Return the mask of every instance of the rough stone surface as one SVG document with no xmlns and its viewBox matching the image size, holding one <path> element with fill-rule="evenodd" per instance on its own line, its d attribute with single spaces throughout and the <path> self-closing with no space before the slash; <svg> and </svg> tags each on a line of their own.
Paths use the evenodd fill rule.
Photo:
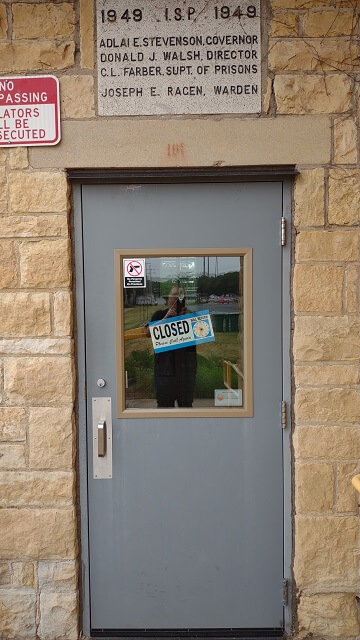
<svg viewBox="0 0 360 640">
<path fill-rule="evenodd" d="M 71 561 L 59 562 L 39 562 L 38 567 L 38 573 L 39 587 L 41 591 L 75 591 L 77 587 L 77 568 L 76 561 Z"/>
<path fill-rule="evenodd" d="M 359 626 L 357 620 L 356 602 L 353 594 L 348 594 L 329 593 L 323 594 L 302 595 L 300 599 L 298 610 L 299 626 L 299 631 L 304 633 L 308 636 L 338 636 L 343 637 L 352 636 L 357 637 L 359 632 Z"/>
<path fill-rule="evenodd" d="M 31 173 L 18 171 L 10 172 L 9 179 L 9 197 L 11 210 L 15 213 L 59 213 L 67 211 L 68 204 L 67 195 L 68 189 L 66 179 L 64 174 L 60 172 L 43 172 Z"/>
<path fill-rule="evenodd" d="M 72 297 L 70 292 L 64 291 L 54 293 L 54 334 L 58 336 L 68 336 L 72 334 Z"/>
<path fill-rule="evenodd" d="M 71 339 L 59 339 L 49 338 L 45 339 L 27 338 L 21 338 L 17 339 L 12 339 L 0 340 L 0 354 L 5 355 L 68 355 L 73 353 L 73 345 Z"/>
<path fill-rule="evenodd" d="M 4 374 L 5 380 L 5 389 L 10 404 L 16 404 L 27 403 L 47 405 L 65 404 L 73 401 L 73 370 L 71 358 L 65 357 L 51 357 L 27 357 L 5 358 Z"/>
<path fill-rule="evenodd" d="M 63 236 L 67 237 L 69 235 L 68 230 L 68 225 L 66 215 L 18 216 L 13 215 L 7 217 L 3 216 L 1 220 L 0 237 L 22 237 Z"/>
<path fill-rule="evenodd" d="M 35 579 L 34 564 L 30 562 L 13 562 L 12 564 L 13 586 L 16 588 L 34 588 L 35 584 Z"/>
<path fill-rule="evenodd" d="M 17 285 L 18 277 L 18 261 L 15 241 L 9 240 L 0 240 L 0 289 L 15 287 Z"/>
<path fill-rule="evenodd" d="M 19 441 L 24 441 L 26 437 L 26 426 L 25 424 L 26 414 L 24 409 L 9 407 L 0 407 L 0 441 L 10 442 Z"/>
<path fill-rule="evenodd" d="M 330 587 L 349 587 L 356 588 L 358 583 L 357 570 L 357 559 L 356 555 L 358 532 L 358 519 L 354 516 L 306 516 L 300 515 L 295 517 L 295 531 L 296 547 L 294 565 L 294 574 L 296 582 L 298 588 L 313 587 L 320 589 Z"/>
<path fill-rule="evenodd" d="M 71 593 L 51 592 L 43 591 L 40 596 L 40 621 L 39 634 L 40 640 L 53 640 L 54 636 L 58 640 L 78 640 L 78 616 L 77 612 L 78 602 L 78 597 L 76 592 Z"/>
<path fill-rule="evenodd" d="M 291 13 L 290 12 L 285 14 L 283 13 L 274 14 L 270 27 L 270 37 L 276 38 L 281 37 L 295 37 L 298 35 L 298 31 L 299 17 L 295 12 Z"/>
<path fill-rule="evenodd" d="M 296 393 L 295 400 L 295 414 L 298 421 L 305 422 L 313 422 L 332 423 L 336 422 L 355 423 L 359 421 L 360 409 L 360 390 L 339 388 L 324 389 L 314 388 L 299 388 Z"/>
<path fill-rule="evenodd" d="M 353 68 L 359 51 L 357 46 L 348 39 L 329 39 L 325 39 L 308 41 L 301 39 L 270 41 L 269 48 L 269 67 L 271 71 L 276 72 L 306 71 L 310 72 L 331 70 L 349 70 Z M 323 77 L 327 84 L 327 76 Z"/>
<path fill-rule="evenodd" d="M 296 360 L 315 361 L 339 361 L 343 360 L 356 361 L 360 358 L 360 322 L 358 318 L 349 316 L 335 317 L 324 317 L 304 316 L 295 318 L 294 349 L 294 356 Z"/>
<path fill-rule="evenodd" d="M 351 35 L 354 31 L 356 23 L 356 18 L 353 11 L 346 10 L 340 12 L 338 8 L 333 10 L 310 12 L 306 13 L 303 17 L 303 34 L 307 37 L 331 37 Z"/>
<path fill-rule="evenodd" d="M 347 313 L 354 313 L 358 310 L 359 294 L 359 268 L 355 265 L 347 266 L 345 274 L 345 281 L 346 285 L 345 290 L 345 309 Z"/>
<path fill-rule="evenodd" d="M 35 469 L 71 469 L 73 464 L 74 452 L 73 419 L 73 413 L 71 405 L 66 407 L 47 408 L 43 407 L 31 408 L 29 415 L 29 442 L 30 446 L 29 461 L 30 468 Z"/>
<path fill-rule="evenodd" d="M 28 159 L 28 151 L 27 147 L 16 147 L 9 150 L 9 165 L 10 169 L 23 169 L 27 168 L 29 164 Z"/>
<path fill-rule="evenodd" d="M 336 512 L 348 512 L 357 513 L 357 507 L 359 496 L 351 484 L 352 477 L 359 472 L 359 465 L 354 463 L 350 464 L 337 464 L 337 475 L 336 497 Z"/>
<path fill-rule="evenodd" d="M 351 119 L 340 120 L 342 119 L 336 119 L 334 123 L 334 162 L 337 164 L 352 164 L 357 162 L 357 127 L 355 121 Z"/>
<path fill-rule="evenodd" d="M 329 464 L 298 463 L 296 466 L 295 485 L 295 507 L 297 513 L 326 512 L 331 511 L 333 507 L 334 487 L 334 473 L 333 466 Z"/>
<path fill-rule="evenodd" d="M 9 293 L 0 293 L 0 318 L 1 334 L 3 337 L 26 336 L 42 336 L 49 335 L 51 330 L 50 305 L 49 295 L 45 293 L 27 293 L 23 292 Z"/>
<path fill-rule="evenodd" d="M 296 244 L 296 259 L 299 261 L 317 261 L 321 262 L 330 261 L 349 262 L 358 260 L 359 254 L 359 250 L 358 245 L 359 235 L 357 231 L 322 231 L 303 231 L 298 234 Z"/>
<path fill-rule="evenodd" d="M 36 636 L 35 613 L 36 615 L 36 595 L 34 591 L 26 592 L 12 589 L 10 590 L 0 590 L 1 629 L 3 638 L 7 640 L 35 640 Z"/>
<path fill-rule="evenodd" d="M 85 69 L 94 69 L 94 8 L 92 3 L 87 0 L 80 0 L 80 43 L 81 63 L 81 67 Z"/>
<path fill-rule="evenodd" d="M 63 76 L 60 80 L 61 110 L 63 118 L 90 118 L 95 116 L 94 97 L 94 84 L 92 76 Z"/>
<path fill-rule="evenodd" d="M 329 7 L 329 0 L 270 0 L 270 5 L 274 10 L 294 9 L 309 9 L 315 7 Z"/>
<path fill-rule="evenodd" d="M 333 364 L 330 365 L 324 364 L 319 365 L 315 364 L 308 364 L 304 365 L 295 365 L 295 379 L 297 385 L 352 385 L 359 384 L 359 369 L 357 365 L 343 364 L 345 365 Z"/>
<path fill-rule="evenodd" d="M 7 22 L 6 7 L 4 4 L 0 4 L 0 37 L 1 39 L 5 39 L 7 35 Z"/>
<path fill-rule="evenodd" d="M 338 266 L 331 266 L 299 264 L 295 266 L 294 275 L 294 306 L 296 312 L 317 312 L 321 313 L 332 312 L 340 312 L 342 309 L 342 291 L 344 272 L 342 267 Z"/>
<path fill-rule="evenodd" d="M 69 38 L 73 37 L 75 18 L 73 5 L 63 2 L 59 4 L 50 3 L 38 4 L 15 3 L 12 5 L 13 19 L 13 37 L 16 39 L 53 39 Z"/>
<path fill-rule="evenodd" d="M 334 169 L 330 170 L 329 183 L 329 199 L 328 220 L 330 224 L 339 225 L 349 225 L 358 224 L 360 217 L 360 169 Z"/>
<path fill-rule="evenodd" d="M 298 114 L 343 113 L 347 112 L 351 109 L 352 87 L 352 80 L 346 74 L 327 74 L 325 78 L 323 75 L 293 75 L 286 74 L 282 75 L 276 75 L 274 82 L 274 89 L 278 114 Z"/>
<path fill-rule="evenodd" d="M 322 426 L 296 427 L 294 434 L 294 447 L 297 459 L 350 460 L 357 460 L 360 456 L 360 427 Z"/>
<path fill-rule="evenodd" d="M 2 533 L 0 540 L 0 558 L 16 559 L 20 557 L 36 560 L 44 559 L 72 559 L 76 556 L 75 519 L 74 512 L 69 509 L 0 509 L 0 525 Z"/>
<path fill-rule="evenodd" d="M 325 190 L 324 179 L 324 170 L 320 168 L 310 170 L 304 170 L 296 177 L 294 193 L 295 208 L 294 217 L 294 222 L 295 226 L 320 226 L 324 225 Z"/>
<path fill-rule="evenodd" d="M 26 467 L 26 452 L 24 444 L 15 444 L 11 443 L 9 444 L 0 444 L 0 469 L 20 469 Z"/>
<path fill-rule="evenodd" d="M 75 47 L 74 43 L 48 41 L 41 40 L 34 42 L 29 41 L 9 43 L 0 43 L 0 73 L 11 72 L 19 73 L 29 70 L 33 71 L 42 70 L 49 72 L 49 69 L 64 69 L 73 66 L 74 60 Z"/>
<path fill-rule="evenodd" d="M 7 182 L 6 177 L 5 168 L 1 167 L 0 170 L 0 214 L 6 213 L 7 209 Z"/>
<path fill-rule="evenodd" d="M 7 506 L 40 506 L 71 506 L 73 502 L 73 492 L 74 478 L 72 472 L 42 472 L 38 471 L 26 472 L 0 472 L 0 506 L 4 507 Z"/>
<path fill-rule="evenodd" d="M 0 585 L 1 587 L 10 585 L 11 583 L 11 571 L 9 563 L 0 563 Z"/>
<path fill-rule="evenodd" d="M 36 241 L 23 241 L 20 245 L 20 262 L 21 284 L 24 287 L 40 287 L 69 286 L 71 282 L 70 253 L 70 244 L 68 239 L 59 239 L 49 240 L 45 239 Z"/>
</svg>

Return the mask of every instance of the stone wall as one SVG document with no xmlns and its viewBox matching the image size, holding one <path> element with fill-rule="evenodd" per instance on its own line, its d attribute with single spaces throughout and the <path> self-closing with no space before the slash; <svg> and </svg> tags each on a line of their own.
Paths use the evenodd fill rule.
<svg viewBox="0 0 360 640">
<path fill-rule="evenodd" d="M 296 396 L 294 408 L 295 530 L 294 576 L 296 581 L 294 621 L 295 636 L 355 637 L 359 632 L 355 595 L 358 584 L 356 541 L 358 526 L 356 498 L 350 484 L 360 453 L 360 401 L 359 378 L 360 337 L 359 302 L 359 255 L 360 173 L 358 128 L 360 116 L 358 25 L 356 0 L 270 0 L 268 21 L 269 41 L 262 118 L 296 115 L 299 119 L 324 113 L 332 129 L 331 155 L 325 164 L 300 166 L 294 194 L 294 251 L 293 298 L 295 323 L 293 349 Z M 31 165 L 27 148 L 0 149 L 0 545 L 0 634 L 3 639 L 30 640 L 75 640 L 78 634 L 77 543 L 75 481 L 74 370 L 69 188 L 63 168 Z M 60 77 L 62 120 L 95 121 L 93 8 L 91 0 L 72 2 L 0 2 L 0 75 L 50 72 Z M 218 151 L 209 140 L 206 158 L 218 161 Z M 186 160 L 175 158 L 168 163 L 180 165 Z"/>
</svg>

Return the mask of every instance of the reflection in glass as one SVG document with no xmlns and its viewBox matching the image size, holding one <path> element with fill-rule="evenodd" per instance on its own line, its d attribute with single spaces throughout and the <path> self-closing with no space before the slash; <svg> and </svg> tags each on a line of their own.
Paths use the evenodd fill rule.
<svg viewBox="0 0 360 640">
<path fill-rule="evenodd" d="M 125 334 L 126 408 L 205 407 L 243 406 L 244 375 L 243 268 L 243 256 L 168 257 L 146 257 L 146 289 L 123 288 Z M 197 312 L 205 312 L 209 310 L 216 341 L 194 346 L 187 346 L 155 354 L 146 324 Z"/>
</svg>

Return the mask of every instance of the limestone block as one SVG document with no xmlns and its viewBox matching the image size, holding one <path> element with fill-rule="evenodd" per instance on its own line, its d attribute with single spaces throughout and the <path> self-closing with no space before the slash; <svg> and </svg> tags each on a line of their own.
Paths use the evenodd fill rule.
<svg viewBox="0 0 360 640">
<path fill-rule="evenodd" d="M 58 640 L 78 640 L 78 597 L 77 592 L 68 593 L 54 592 L 55 593 L 43 591 L 40 595 L 40 617 L 39 636 L 40 640 L 54 640 L 55 637 Z"/>
<path fill-rule="evenodd" d="M 6 162 L 8 151 L 9 150 L 4 151 L 6 150 L 2 148 L 0 148 L 0 165 L 4 165 Z"/>
<path fill-rule="evenodd" d="M 1 167 L 0 170 L 0 214 L 5 213 L 6 213 L 7 209 L 7 182 L 5 168 Z"/>
<path fill-rule="evenodd" d="M 61 291 L 54 294 L 54 334 L 58 336 L 68 336 L 72 334 L 72 319 L 73 313 L 71 292 L 65 291 Z"/>
<path fill-rule="evenodd" d="M 295 507 L 297 513 L 322 512 L 327 512 L 332 511 L 333 506 L 334 488 L 334 474 L 333 465 L 327 464 L 297 463 L 295 469 Z"/>
<path fill-rule="evenodd" d="M 7 20 L 6 7 L 4 4 L 0 4 L 0 38 L 4 40 L 7 36 Z"/>
<path fill-rule="evenodd" d="M 304 633 L 308 636 L 344 637 L 349 636 L 358 636 L 359 628 L 357 620 L 356 602 L 353 594 L 348 593 L 344 594 L 333 593 L 323 594 L 301 595 L 298 607 L 298 611 L 299 631 Z"/>
<path fill-rule="evenodd" d="M 20 2 L 12 4 L 13 22 L 13 38 L 18 39 L 52 39 L 71 38 L 74 33 L 74 28 L 75 18 L 73 6 L 69 3 L 64 2 L 57 4 L 52 3 L 38 4 L 29 4 Z"/>
<path fill-rule="evenodd" d="M 28 151 L 27 147 L 17 147 L 15 148 L 9 149 L 9 167 L 12 169 L 24 169 L 29 166 L 28 155 Z"/>
<path fill-rule="evenodd" d="M 270 0 L 271 7 L 274 9 L 283 10 L 288 8 L 293 9 L 309 9 L 313 7 L 320 7 L 325 6 L 326 8 L 329 4 L 329 0 Z"/>
<path fill-rule="evenodd" d="M 17 247 L 15 242 L 11 240 L 0 240 L 0 289 L 16 287 L 18 280 L 18 268 Z"/>
<path fill-rule="evenodd" d="M 0 509 L 0 526 L 2 533 L 0 540 L 0 557 L 17 560 L 21 556 L 25 559 L 39 560 L 74 559 L 77 551 L 75 517 L 74 511 L 69 509 L 10 509 Z"/>
<path fill-rule="evenodd" d="M 358 583 L 357 568 L 357 556 L 358 520 L 356 516 L 306 516 L 300 515 L 295 517 L 295 548 L 294 575 L 298 589 L 314 587 L 318 590 L 329 587 L 335 587 L 339 590 L 343 587 L 356 587 Z"/>
<path fill-rule="evenodd" d="M 296 427 L 294 434 L 294 448 L 296 456 L 298 459 L 349 460 L 355 460 L 360 457 L 360 427 L 320 426 Z"/>
<path fill-rule="evenodd" d="M 336 505 L 336 512 L 348 512 L 357 513 L 358 495 L 352 485 L 351 482 L 352 477 L 359 472 L 359 465 L 355 463 L 345 464 L 338 463 L 337 468 Z"/>
<path fill-rule="evenodd" d="M 334 169 L 330 170 L 329 181 L 329 195 L 328 220 L 330 224 L 345 225 L 352 225 L 358 223 L 360 218 L 360 170 L 356 169 Z"/>
<path fill-rule="evenodd" d="M 328 365 L 326 364 L 313 364 L 307 365 L 295 365 L 295 381 L 296 385 L 354 385 L 359 384 L 359 370 L 357 365 L 343 364 L 345 365 L 333 364 Z"/>
<path fill-rule="evenodd" d="M 40 287 L 69 286 L 71 282 L 70 251 L 70 244 L 68 239 L 59 239 L 49 240 L 48 239 L 33 241 L 23 241 L 20 245 L 20 263 L 21 285 L 24 287 Z"/>
<path fill-rule="evenodd" d="M 77 565 L 75 561 L 69 560 L 71 561 L 59 562 L 39 562 L 38 567 L 38 573 L 39 587 L 40 591 L 75 591 L 77 587 Z"/>
<path fill-rule="evenodd" d="M 26 439 L 26 427 L 25 422 L 26 418 L 26 414 L 24 409 L 9 407 L 0 407 L 0 441 L 10 442 L 23 441 Z"/>
<path fill-rule="evenodd" d="M 345 309 L 347 313 L 356 313 L 358 308 L 359 292 L 359 268 L 355 265 L 350 265 L 346 267 L 345 276 Z"/>
<path fill-rule="evenodd" d="M 0 339 L 0 354 L 7 355 L 68 355 L 73 353 L 73 345 L 71 339 L 46 339 L 20 338 L 18 339 L 8 339 L 4 340 Z"/>
<path fill-rule="evenodd" d="M 269 114 L 271 101 L 272 89 L 272 80 L 271 78 L 267 78 L 266 83 L 266 87 L 265 91 L 263 95 L 263 112 L 267 114 Z"/>
<path fill-rule="evenodd" d="M 324 176 L 324 169 L 320 169 L 307 170 L 303 171 L 296 177 L 294 194 L 295 206 L 294 222 L 295 226 L 322 226 L 324 223 L 325 191 Z"/>
<path fill-rule="evenodd" d="M 32 403 L 52 406 L 57 404 L 70 403 L 73 399 L 73 381 L 72 360 L 68 357 L 42 357 L 27 357 L 5 358 L 4 374 L 5 380 L 4 386 L 10 404 Z"/>
<path fill-rule="evenodd" d="M 333 37 L 351 35 L 356 27 L 356 16 L 354 16 L 354 12 L 348 10 L 342 11 L 338 8 L 332 10 L 312 12 L 307 12 L 303 17 L 303 35 L 306 37 Z"/>
<path fill-rule="evenodd" d="M 332 423 L 336 422 L 355 423 L 359 421 L 360 409 L 360 390 L 341 388 L 298 388 L 296 393 L 295 406 L 295 415 L 297 420 L 301 422 L 313 422 Z"/>
<path fill-rule="evenodd" d="M 342 308 L 342 292 L 344 272 L 343 268 L 339 266 L 309 265 L 304 264 L 296 264 L 294 271 L 294 307 L 296 312 L 317 312 L 321 313 L 332 312 L 341 312 Z"/>
<path fill-rule="evenodd" d="M 63 118 L 90 118 L 95 116 L 94 97 L 94 85 L 93 76 L 87 75 L 82 76 L 63 76 L 60 80 L 61 112 Z"/>
<path fill-rule="evenodd" d="M 31 408 L 29 414 L 29 466 L 33 469 L 72 469 L 74 454 L 73 413 L 71 405 L 57 408 L 39 407 Z"/>
<path fill-rule="evenodd" d="M 25 591 L 10 589 L 12 590 L 0 590 L 1 629 L 4 639 L 9 640 L 35 640 L 36 636 L 36 595 L 34 591 Z"/>
<path fill-rule="evenodd" d="M 35 577 L 34 564 L 30 562 L 13 562 L 12 564 L 13 586 L 16 588 L 21 588 L 25 587 L 30 588 L 34 588 L 35 584 Z"/>
<path fill-rule="evenodd" d="M 69 236 L 67 219 L 66 215 L 49 215 L 33 216 L 29 215 L 21 216 L 13 215 L 11 216 L 3 216 L 1 220 L 0 237 L 31 237 L 54 236 L 64 236 Z"/>
<path fill-rule="evenodd" d="M 87 0 L 80 0 L 80 47 L 81 61 L 80 59 L 81 68 L 86 69 L 94 69 L 94 8 L 92 3 Z"/>
<path fill-rule="evenodd" d="M 26 467 L 26 452 L 24 444 L 12 444 L 14 443 L 6 444 L 1 443 L 0 446 L 0 469 L 20 469 Z"/>
<path fill-rule="evenodd" d="M 0 586 L 6 586 L 11 584 L 11 573 L 10 564 L 8 563 L 0 563 Z"/>
<path fill-rule="evenodd" d="M 327 261 L 344 262 L 349 262 L 358 260 L 359 255 L 358 242 L 359 236 L 357 231 L 322 231 L 301 231 L 296 238 L 296 260 L 303 261 L 309 260 L 323 262 Z"/>
<path fill-rule="evenodd" d="M 359 319 L 351 316 L 333 317 L 324 317 L 305 316 L 295 318 L 294 349 L 294 356 L 296 360 L 315 361 L 338 361 L 345 360 L 357 362 L 360 357 L 360 324 Z"/>
<path fill-rule="evenodd" d="M 14 472 L 0 472 L 0 506 L 15 506 L 47 507 L 50 506 L 71 506 L 73 502 L 74 476 L 72 472 L 45 472 L 41 471 L 23 472 L 18 471 Z"/>
<path fill-rule="evenodd" d="M 40 336 L 49 335 L 51 331 L 50 306 L 50 302 L 49 295 L 45 293 L 31 293 L 19 292 L 17 293 L 4 293 L 0 294 L 0 318 L 1 334 L 3 337 L 24 336 Z"/>
<path fill-rule="evenodd" d="M 74 43 L 48 41 L 39 39 L 38 41 L 28 41 L 8 43 L 0 43 L 0 73 L 11 72 L 20 73 L 28 70 L 31 71 L 43 70 L 45 71 L 68 68 L 74 65 L 74 61 L 75 47 Z"/>
<path fill-rule="evenodd" d="M 274 38 L 283 37 L 296 37 L 298 34 L 298 25 L 299 21 L 298 14 L 294 12 L 292 13 L 278 13 L 274 14 L 270 24 L 270 37 Z"/>
<path fill-rule="evenodd" d="M 39 172 L 33 173 L 27 172 L 15 171 L 10 173 L 9 178 L 9 199 L 12 212 L 17 213 L 61 213 L 67 211 L 68 203 L 68 187 L 65 175 L 60 172 Z"/>
<path fill-rule="evenodd" d="M 325 39 L 313 40 L 307 41 L 303 39 L 281 40 L 270 40 L 268 57 L 269 69 L 275 73 L 282 72 L 300 71 L 319 72 L 338 70 L 342 70 L 346 71 L 353 70 L 356 64 L 356 59 L 359 53 L 358 47 L 349 39 Z M 324 84 L 327 85 L 327 76 Z"/>
<path fill-rule="evenodd" d="M 289 74 L 277 75 L 274 80 L 274 89 L 278 114 L 298 114 L 343 113 L 347 112 L 351 109 L 352 89 L 352 81 L 346 74 L 329 74 L 325 76 L 321 75 L 291 75 Z"/>
<path fill-rule="evenodd" d="M 350 119 L 335 119 L 334 124 L 334 164 L 355 164 L 357 161 L 357 127 L 355 121 Z"/>
</svg>

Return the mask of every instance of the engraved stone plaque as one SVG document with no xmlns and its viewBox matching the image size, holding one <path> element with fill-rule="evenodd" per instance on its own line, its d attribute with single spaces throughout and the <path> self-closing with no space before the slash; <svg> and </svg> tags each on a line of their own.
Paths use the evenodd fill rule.
<svg viewBox="0 0 360 640">
<path fill-rule="evenodd" d="M 218 0 L 152 0 L 97 0 L 97 56 L 98 78 L 98 113 L 105 116 L 128 115 L 257 113 L 261 110 L 261 77 L 260 0 L 237 0 L 222 2 Z"/>
</svg>

